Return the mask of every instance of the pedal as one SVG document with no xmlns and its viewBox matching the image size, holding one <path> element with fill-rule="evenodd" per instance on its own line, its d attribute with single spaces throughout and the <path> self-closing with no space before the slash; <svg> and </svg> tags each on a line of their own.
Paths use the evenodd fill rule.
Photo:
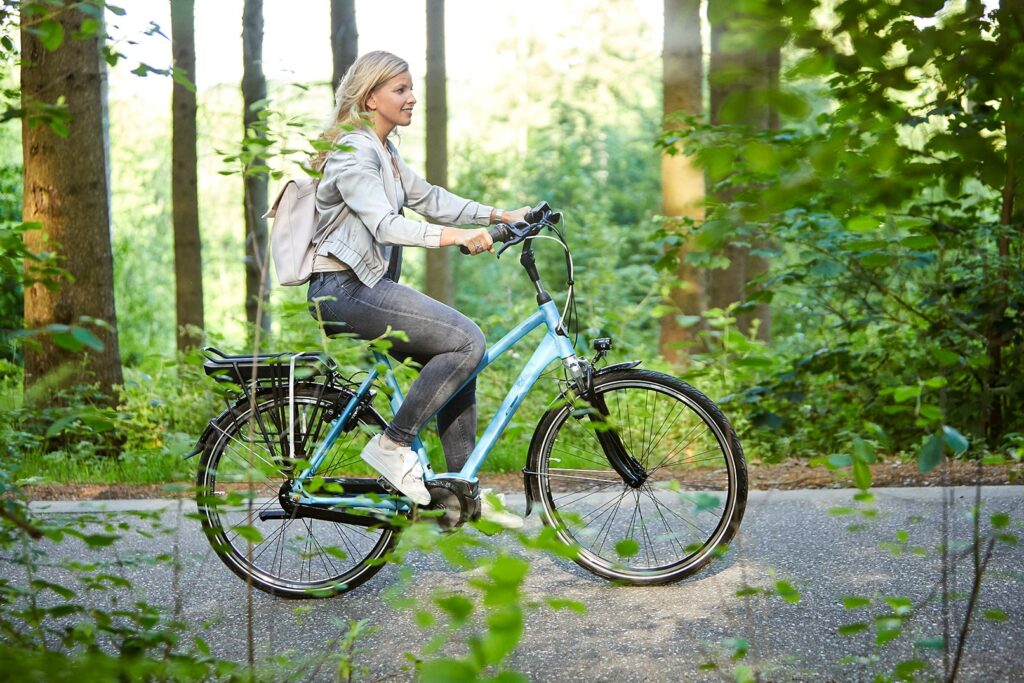
<svg viewBox="0 0 1024 683">
<path fill-rule="evenodd" d="M 385 478 L 383 476 L 379 476 L 377 480 L 377 484 L 387 492 L 392 495 L 399 496 L 404 495 L 396 488 Z"/>
</svg>

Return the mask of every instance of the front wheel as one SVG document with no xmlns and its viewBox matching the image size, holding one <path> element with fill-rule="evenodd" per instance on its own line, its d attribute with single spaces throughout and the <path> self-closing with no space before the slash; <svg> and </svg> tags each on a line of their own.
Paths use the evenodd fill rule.
<svg viewBox="0 0 1024 683">
<path fill-rule="evenodd" d="M 640 585 L 667 583 L 692 575 L 708 563 L 735 535 L 744 512 L 747 492 L 747 474 L 743 453 L 733 428 L 714 403 L 695 388 L 669 375 L 645 370 L 614 370 L 594 378 L 594 397 L 590 403 L 577 399 L 549 410 L 539 424 L 528 455 L 527 478 L 532 499 L 541 504 L 544 523 L 554 528 L 560 540 L 576 549 L 575 561 L 593 573 L 611 580 Z"/>
</svg>

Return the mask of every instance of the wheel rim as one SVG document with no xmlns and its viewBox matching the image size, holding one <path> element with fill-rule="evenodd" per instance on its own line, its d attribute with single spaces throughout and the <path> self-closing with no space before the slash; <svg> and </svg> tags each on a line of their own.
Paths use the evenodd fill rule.
<svg viewBox="0 0 1024 683">
<path fill-rule="evenodd" d="M 597 390 L 605 399 L 609 414 L 606 421 L 616 430 L 628 452 L 641 464 L 648 477 L 638 488 L 629 487 L 608 463 L 596 436 L 594 424 L 578 406 L 564 406 L 552 421 L 544 437 L 545 448 L 536 475 L 540 478 L 545 516 L 563 541 L 578 548 L 577 561 L 607 577 L 634 582 L 657 581 L 689 573 L 707 562 L 729 532 L 737 497 L 736 463 L 726 433 L 711 415 L 683 391 L 662 383 L 632 378 L 604 383 Z"/>
<path fill-rule="evenodd" d="M 358 584 L 380 568 L 378 561 L 391 546 L 394 532 L 387 528 L 372 528 L 305 518 L 259 519 L 260 512 L 282 510 L 278 497 L 282 486 L 290 477 L 286 458 L 289 426 L 287 403 L 271 400 L 259 405 L 253 420 L 248 409 L 227 430 L 221 430 L 211 456 L 199 476 L 199 508 L 208 538 L 222 560 L 240 576 L 250 577 L 264 589 L 295 595 L 315 595 L 318 591 L 338 592 Z M 341 434 L 317 472 L 326 478 L 357 470 L 358 455 L 369 433 L 383 426 L 370 417 L 360 419 L 358 427 Z M 323 439 L 329 425 L 323 418 L 320 403 L 310 396 L 296 396 L 294 418 L 298 460 Z"/>
</svg>

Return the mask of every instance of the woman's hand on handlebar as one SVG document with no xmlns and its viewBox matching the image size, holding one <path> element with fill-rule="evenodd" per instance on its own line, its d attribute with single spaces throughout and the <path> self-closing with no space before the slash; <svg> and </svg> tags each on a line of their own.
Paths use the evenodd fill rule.
<svg viewBox="0 0 1024 683">
<path fill-rule="evenodd" d="M 498 221 L 500 222 L 509 224 L 513 224 L 524 221 L 527 214 L 531 211 L 531 207 L 525 206 L 518 209 L 505 211 L 503 214 L 503 220 Z"/>
<path fill-rule="evenodd" d="M 463 252 L 474 255 L 488 251 L 493 252 L 493 240 L 487 229 L 482 228 L 470 229 L 465 229 L 450 227 L 443 227 L 441 238 L 441 246 L 459 246 Z"/>
</svg>

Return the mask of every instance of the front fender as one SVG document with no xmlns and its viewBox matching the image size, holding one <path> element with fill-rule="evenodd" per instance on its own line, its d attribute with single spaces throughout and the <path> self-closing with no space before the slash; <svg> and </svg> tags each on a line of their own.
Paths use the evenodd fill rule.
<svg viewBox="0 0 1024 683">
<path fill-rule="evenodd" d="M 603 367 L 594 373 L 594 376 L 606 374 L 613 371 L 627 369 L 631 369 L 636 367 L 642 363 L 641 359 L 632 361 L 624 362 Z"/>
</svg>

